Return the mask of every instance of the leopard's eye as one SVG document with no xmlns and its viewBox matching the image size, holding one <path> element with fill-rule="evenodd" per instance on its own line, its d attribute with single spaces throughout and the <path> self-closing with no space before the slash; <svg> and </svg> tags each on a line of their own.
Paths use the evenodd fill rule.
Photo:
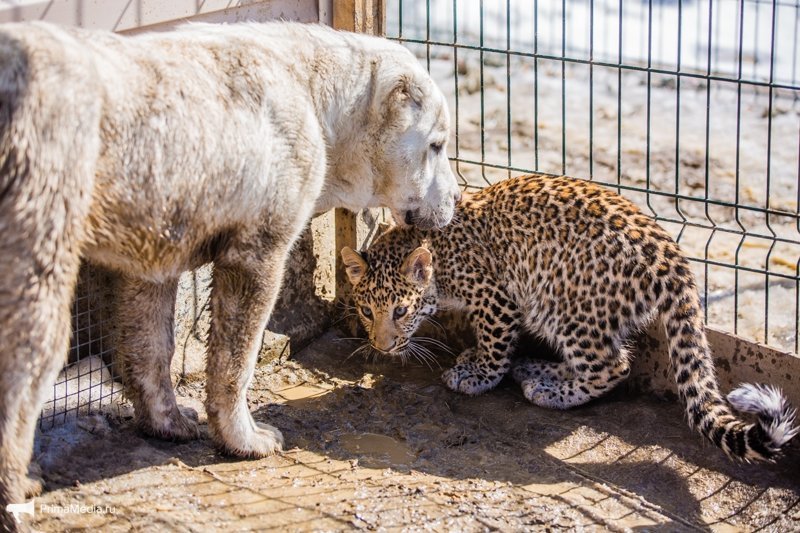
<svg viewBox="0 0 800 533">
<path fill-rule="evenodd" d="M 361 312 L 364 317 L 369 319 L 372 318 L 372 312 L 369 306 L 361 306 Z"/>
<path fill-rule="evenodd" d="M 400 318 L 406 315 L 408 310 L 409 309 L 405 306 L 399 306 L 394 309 L 394 318 L 395 320 Z"/>
</svg>

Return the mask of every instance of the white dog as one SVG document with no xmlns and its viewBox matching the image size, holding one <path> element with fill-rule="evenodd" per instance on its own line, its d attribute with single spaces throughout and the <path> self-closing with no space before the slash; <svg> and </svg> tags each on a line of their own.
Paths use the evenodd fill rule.
<svg viewBox="0 0 800 533">
<path fill-rule="evenodd" d="M 449 117 L 444 97 L 409 51 L 384 39 L 338 32 L 320 26 L 285 23 L 226 25 L 191 25 L 174 32 L 125 37 L 105 32 L 70 30 L 38 23 L 0 26 L 0 482 L 0 526 L 13 527 L 13 520 L 1 509 L 35 489 L 26 478 L 36 420 L 45 394 L 63 364 L 69 337 L 70 307 L 81 257 L 121 273 L 118 355 L 121 359 L 127 396 L 133 401 L 139 426 L 150 434 L 181 440 L 197 436 L 197 426 L 178 411 L 168 372 L 173 351 L 173 311 L 179 274 L 207 262 L 214 264 L 207 374 L 207 405 L 210 433 L 218 446 L 237 456 L 263 456 L 281 448 L 282 436 L 275 428 L 254 423 L 245 398 L 261 336 L 275 301 L 288 252 L 313 213 L 339 206 L 354 209 L 388 205 L 399 222 L 433 228 L 448 223 L 459 195 L 444 149 L 449 133 Z"/>
</svg>

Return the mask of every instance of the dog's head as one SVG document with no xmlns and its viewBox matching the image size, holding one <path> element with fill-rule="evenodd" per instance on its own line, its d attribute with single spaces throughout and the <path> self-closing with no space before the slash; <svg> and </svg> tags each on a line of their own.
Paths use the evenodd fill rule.
<svg viewBox="0 0 800 533">
<path fill-rule="evenodd" d="M 397 223 L 401 225 L 415 225 L 426 229 L 445 226 L 452 218 L 455 205 L 461 195 L 447 157 L 447 143 L 450 132 L 450 120 L 446 101 L 441 91 L 411 53 L 403 49 L 401 53 L 383 56 L 373 74 L 374 88 L 370 112 L 370 119 L 377 143 L 372 149 L 372 157 L 374 197 L 377 204 L 389 207 Z"/>
<path fill-rule="evenodd" d="M 358 210 L 367 207 L 388 207 L 399 225 L 414 225 L 427 229 L 445 226 L 451 220 L 460 192 L 446 154 L 450 128 L 450 120 L 445 97 L 426 71 L 409 51 L 400 45 L 372 37 L 358 36 L 370 59 L 368 69 L 357 68 L 351 79 L 346 75 L 348 91 L 363 90 L 357 102 L 348 102 L 347 96 L 340 98 L 336 120 L 327 124 L 329 141 L 335 139 L 330 146 L 328 171 L 335 177 L 329 181 L 317 206 L 317 212 L 337 206 Z"/>
</svg>

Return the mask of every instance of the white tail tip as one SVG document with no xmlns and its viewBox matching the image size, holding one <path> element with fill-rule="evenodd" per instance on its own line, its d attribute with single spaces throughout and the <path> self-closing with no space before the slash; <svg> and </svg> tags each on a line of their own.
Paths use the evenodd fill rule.
<svg viewBox="0 0 800 533">
<path fill-rule="evenodd" d="M 727 399 L 733 408 L 740 412 L 752 413 L 758 416 L 763 429 L 770 437 L 774 446 L 781 447 L 792 439 L 798 432 L 800 428 L 794 427 L 796 412 L 791 406 L 779 388 L 771 385 L 743 384 L 728 394 Z"/>
</svg>

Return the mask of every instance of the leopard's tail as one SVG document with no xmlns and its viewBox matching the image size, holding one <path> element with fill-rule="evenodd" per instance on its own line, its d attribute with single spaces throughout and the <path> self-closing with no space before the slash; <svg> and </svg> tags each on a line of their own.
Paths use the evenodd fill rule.
<svg viewBox="0 0 800 533">
<path fill-rule="evenodd" d="M 689 424 L 724 451 L 729 457 L 746 461 L 772 461 L 780 455 L 782 449 L 798 432 L 798 428 L 794 426 L 796 413 L 778 387 L 747 384 L 740 385 L 725 398 L 720 394 L 712 357 L 707 342 L 698 295 L 694 283 L 687 283 L 679 297 L 665 297 L 660 306 L 668 339 L 670 359 L 675 374 L 679 395 L 686 407 Z M 756 423 L 748 422 L 735 412 L 755 414 Z"/>
</svg>

